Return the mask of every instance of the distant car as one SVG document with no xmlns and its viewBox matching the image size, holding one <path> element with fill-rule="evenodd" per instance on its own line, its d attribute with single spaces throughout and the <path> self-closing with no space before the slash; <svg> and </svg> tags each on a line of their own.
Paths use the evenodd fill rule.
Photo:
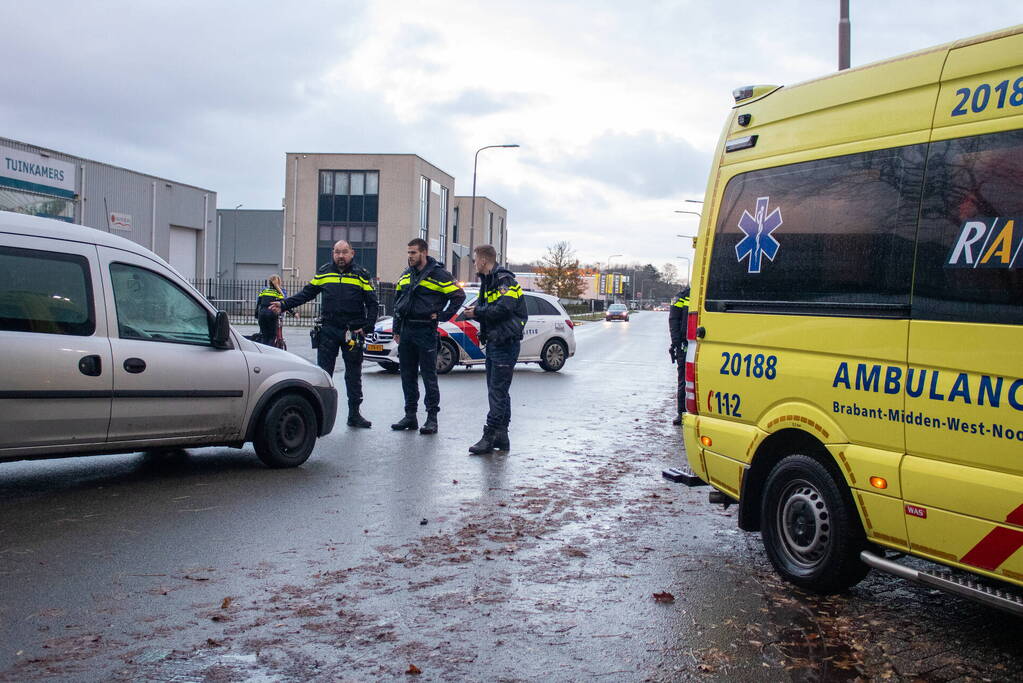
<svg viewBox="0 0 1023 683">
<path fill-rule="evenodd" d="M 524 293 L 528 316 L 520 351 L 518 363 L 538 363 L 545 371 L 558 372 L 575 353 L 574 324 L 569 315 L 554 296 L 528 291 Z M 485 364 L 485 348 L 480 341 L 478 320 L 455 321 L 457 313 L 452 318 L 439 324 L 440 344 L 437 361 L 437 374 L 449 373 L 456 365 L 470 366 Z M 387 372 L 395 373 L 399 371 L 397 345 L 393 340 L 393 318 L 387 317 L 377 321 L 374 331 L 367 336 L 364 358 L 376 362 Z M 466 300 L 459 312 L 474 303 L 479 293 L 478 288 L 466 288 Z"/>
<path fill-rule="evenodd" d="M 627 322 L 629 321 L 629 310 L 627 306 L 623 304 L 611 304 L 607 310 L 605 316 L 605 321 L 621 320 Z"/>
</svg>

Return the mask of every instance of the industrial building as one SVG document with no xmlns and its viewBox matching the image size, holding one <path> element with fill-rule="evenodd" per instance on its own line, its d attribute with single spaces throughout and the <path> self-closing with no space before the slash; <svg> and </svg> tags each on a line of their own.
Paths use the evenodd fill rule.
<svg viewBox="0 0 1023 683">
<path fill-rule="evenodd" d="M 305 279 L 311 276 L 319 265 L 330 261 L 333 242 L 344 239 L 351 243 L 358 263 L 383 282 L 394 282 L 407 266 L 406 251 L 408 241 L 419 236 L 428 242 L 430 255 L 444 263 L 457 279 L 469 280 L 471 275 L 470 197 L 454 197 L 454 177 L 415 154 L 288 153 L 286 157 L 283 255 L 281 269 L 286 278 Z M 500 240 L 502 254 L 506 252 L 507 210 L 484 197 L 476 197 L 476 243 L 481 243 L 482 230 Z"/>
<path fill-rule="evenodd" d="M 259 209 L 218 209 L 216 231 L 216 272 L 209 275 L 220 280 L 265 280 L 272 274 L 280 274 L 283 243 L 283 230 L 284 212 L 280 209 L 267 210 Z"/>
<path fill-rule="evenodd" d="M 212 277 L 216 245 L 212 235 L 216 205 L 216 193 L 210 190 L 138 172 L 6 138 L 0 137 L 0 210 L 43 216 L 118 234 L 150 249 L 166 260 L 187 279 Z"/>
</svg>

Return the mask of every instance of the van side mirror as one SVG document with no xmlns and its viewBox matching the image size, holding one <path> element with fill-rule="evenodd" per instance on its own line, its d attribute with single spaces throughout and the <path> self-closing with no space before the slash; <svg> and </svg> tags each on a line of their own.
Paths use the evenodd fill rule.
<svg viewBox="0 0 1023 683">
<path fill-rule="evenodd" d="M 210 336 L 212 346 L 216 348 L 230 348 L 230 324 L 228 314 L 223 311 L 218 311 L 211 323 Z"/>
</svg>

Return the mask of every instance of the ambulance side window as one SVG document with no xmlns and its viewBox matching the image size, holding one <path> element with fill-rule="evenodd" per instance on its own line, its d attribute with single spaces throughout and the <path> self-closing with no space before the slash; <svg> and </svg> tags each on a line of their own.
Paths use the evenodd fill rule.
<svg viewBox="0 0 1023 683">
<path fill-rule="evenodd" d="M 771 313 L 907 317 L 912 275 L 912 261 L 926 146 L 915 145 L 829 158 L 752 171 L 730 178 L 720 204 L 705 304 L 708 310 Z"/>
<path fill-rule="evenodd" d="M 912 302 L 913 318 L 920 319 L 1010 324 L 1023 324 L 1023 130 L 932 142 L 929 154 L 921 212 L 915 283 Z"/>
</svg>

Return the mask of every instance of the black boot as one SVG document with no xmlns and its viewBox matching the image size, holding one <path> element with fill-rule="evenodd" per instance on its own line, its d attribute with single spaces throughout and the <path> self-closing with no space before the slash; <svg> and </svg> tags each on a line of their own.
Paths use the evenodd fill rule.
<svg viewBox="0 0 1023 683">
<path fill-rule="evenodd" d="M 398 422 L 391 425 L 392 430 L 414 430 L 418 428 L 418 422 L 416 413 L 406 413 L 404 417 Z"/>
<path fill-rule="evenodd" d="M 681 425 L 683 420 L 683 416 L 680 414 L 674 417 L 672 421 L 673 426 L 674 425 Z"/>
<path fill-rule="evenodd" d="M 499 429 L 494 430 L 493 446 L 494 450 L 507 451 L 510 449 L 510 443 L 507 428 Z"/>
<path fill-rule="evenodd" d="M 437 413 L 436 411 L 431 411 L 427 413 L 427 418 L 424 424 L 419 430 L 421 434 L 436 434 L 438 430 Z"/>
<path fill-rule="evenodd" d="M 494 448 L 494 439 L 495 433 L 493 428 L 489 425 L 484 425 L 483 434 L 480 440 L 468 449 L 471 454 L 482 454 L 491 453 Z"/>
<path fill-rule="evenodd" d="M 349 413 L 346 425 L 361 428 L 370 428 L 372 425 L 371 421 L 365 419 L 360 413 L 359 404 L 349 404 Z"/>
</svg>

